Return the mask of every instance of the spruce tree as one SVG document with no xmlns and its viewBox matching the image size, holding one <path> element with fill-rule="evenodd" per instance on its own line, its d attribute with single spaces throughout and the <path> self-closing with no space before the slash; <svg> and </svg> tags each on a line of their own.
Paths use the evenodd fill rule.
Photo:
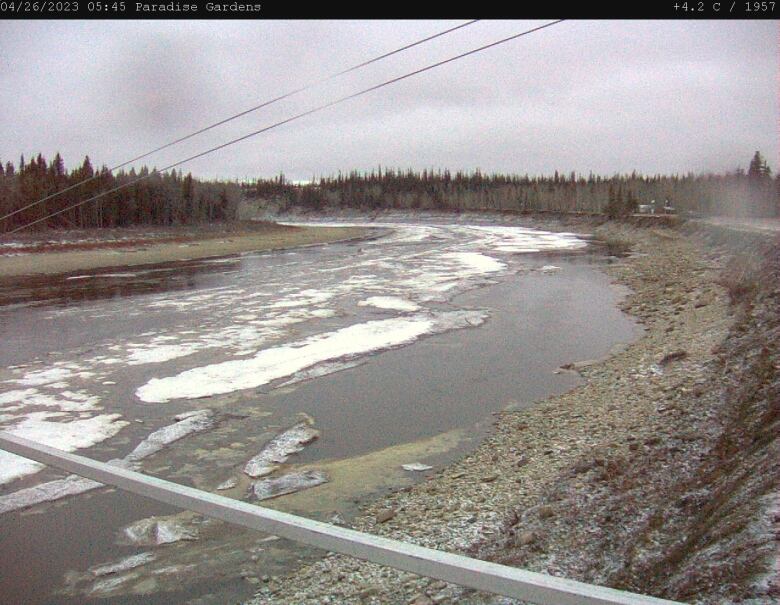
<svg viewBox="0 0 780 605">
<path fill-rule="evenodd" d="M 748 176 L 752 178 L 762 178 L 771 176 L 771 171 L 767 164 L 767 163 L 759 151 L 756 151 L 750 163 L 748 171 Z"/>
</svg>

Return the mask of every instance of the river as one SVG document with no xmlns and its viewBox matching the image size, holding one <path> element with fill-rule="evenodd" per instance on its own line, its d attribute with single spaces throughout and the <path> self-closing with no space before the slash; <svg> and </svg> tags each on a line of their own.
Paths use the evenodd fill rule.
<svg viewBox="0 0 780 605">
<path fill-rule="evenodd" d="M 639 329 L 616 308 L 619 295 L 598 267 L 609 260 L 581 236 L 528 229 L 506 219 L 433 217 L 426 221 L 358 222 L 377 228 L 375 239 L 276 252 L 140 268 L 109 270 L 27 281 L 2 295 L 9 304 L 0 307 L 0 428 L 100 460 L 117 459 L 149 474 L 253 502 L 252 483 L 306 471 L 319 473 L 327 483 L 261 503 L 318 519 L 349 522 L 367 499 L 418 480 L 472 449 L 490 428 L 493 412 L 522 407 L 578 384 L 577 375 L 557 370 L 564 363 L 602 356 L 639 335 Z M 0 592 L 7 603 L 226 603 L 248 598 L 266 576 L 282 573 L 317 553 L 290 543 L 197 517 L 132 495 L 62 480 L 66 475 L 0 451 Z M 244 472 L 245 464 L 290 427 L 304 427 L 317 439 L 297 446 L 264 477 L 253 479 Z M 63 486 L 80 486 L 81 494 L 59 499 Z M 433 467 L 429 472 L 403 470 L 411 462 Z"/>
</svg>

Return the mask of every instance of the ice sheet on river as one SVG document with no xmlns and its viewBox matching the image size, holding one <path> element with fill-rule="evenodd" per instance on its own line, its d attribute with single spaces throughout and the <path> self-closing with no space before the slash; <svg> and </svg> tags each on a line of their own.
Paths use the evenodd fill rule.
<svg viewBox="0 0 780 605">
<path fill-rule="evenodd" d="M 114 435 L 129 422 L 120 420 L 121 414 L 104 414 L 85 419 L 73 420 L 66 422 L 48 419 L 53 418 L 61 418 L 66 415 L 61 412 L 33 412 L 14 425 L 1 427 L 6 431 L 20 437 L 69 452 L 95 445 Z M 6 483 L 23 476 L 39 471 L 43 465 L 19 456 L 0 450 L 0 484 Z"/>
<path fill-rule="evenodd" d="M 144 552 L 126 557 L 114 563 L 105 564 L 93 567 L 89 569 L 91 576 L 100 577 L 134 569 L 155 559 L 156 555 L 151 552 Z"/>
<path fill-rule="evenodd" d="M 47 482 L 28 488 L 22 489 L 6 495 L 0 496 L 0 514 L 22 509 L 40 503 L 54 501 L 70 496 L 81 494 L 103 486 L 103 484 L 75 475 L 70 475 L 66 478 Z"/>
<path fill-rule="evenodd" d="M 417 315 L 360 323 L 331 332 L 317 335 L 295 342 L 263 350 L 251 358 L 228 361 L 188 370 L 174 376 L 159 379 L 153 378 L 136 391 L 137 398 L 147 403 L 164 403 L 176 398 L 197 398 L 257 387 L 326 361 L 344 358 L 351 359 L 374 352 L 412 343 L 424 335 L 443 332 L 448 330 L 480 325 L 486 318 L 486 312 L 469 310 Z"/>
<path fill-rule="evenodd" d="M 165 426 L 152 433 L 124 458 L 112 460 L 108 463 L 132 470 L 137 470 L 141 460 L 159 451 L 167 445 L 188 435 L 210 429 L 214 424 L 213 413 L 209 410 L 198 410 L 177 416 L 174 424 Z M 70 475 L 62 479 L 49 481 L 0 496 L 0 514 L 26 508 L 40 503 L 54 501 L 67 497 L 80 494 L 102 487 L 102 483 L 74 475 Z M 12 456 L 19 459 L 22 464 L 35 465 L 35 470 L 42 466 L 32 461 L 0 451 L 0 465 L 4 462 L 3 456 Z"/>
<path fill-rule="evenodd" d="M 420 309 L 419 305 L 411 301 L 399 297 L 389 296 L 373 296 L 358 302 L 358 306 L 372 306 L 380 309 L 395 310 L 407 312 L 416 311 Z"/>
<path fill-rule="evenodd" d="M 56 408 L 62 411 L 71 412 L 83 412 L 98 409 L 97 405 L 100 401 L 99 397 L 90 395 L 83 391 L 72 391 L 66 390 L 56 394 L 44 393 L 36 388 L 29 388 L 22 390 L 12 390 L 0 394 L 0 411 L 7 412 L 16 412 L 24 408 Z M 53 385 L 48 385 L 50 389 Z"/>
<path fill-rule="evenodd" d="M 320 432 L 304 423 L 299 423 L 272 439 L 258 455 L 249 460 L 244 469 L 245 474 L 253 478 L 261 477 L 271 473 L 288 459 L 292 454 L 302 451 L 304 445 L 314 440 L 319 436 Z"/>
<path fill-rule="evenodd" d="M 132 544 L 137 545 L 154 546 L 172 543 L 184 540 L 192 541 L 199 539 L 199 532 L 197 528 L 191 526 L 187 521 L 190 517 L 185 517 L 180 514 L 166 517 L 151 517 L 137 521 L 124 529 L 124 537 Z"/>
<path fill-rule="evenodd" d="M 253 492 L 258 500 L 265 500 L 311 488 L 320 485 L 329 481 L 328 477 L 324 472 L 317 470 L 303 471 L 305 472 L 292 473 L 276 478 L 262 480 L 253 484 Z"/>
<path fill-rule="evenodd" d="M 161 450 L 167 445 L 188 435 L 210 429 L 214 424 L 214 416 L 211 410 L 204 409 L 183 414 L 176 417 L 177 422 L 163 427 L 153 432 L 145 439 L 127 456 L 126 460 L 134 462 L 139 461 Z"/>
</svg>

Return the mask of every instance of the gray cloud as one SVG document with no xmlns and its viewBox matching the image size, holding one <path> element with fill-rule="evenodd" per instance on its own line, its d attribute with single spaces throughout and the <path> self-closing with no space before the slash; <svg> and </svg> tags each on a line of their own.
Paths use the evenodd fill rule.
<svg viewBox="0 0 780 605">
<path fill-rule="evenodd" d="M 608 173 L 636 170 L 649 173 L 724 170 L 746 165 L 756 148 L 778 167 L 777 23 L 737 21 L 571 21 L 315 114 L 184 166 L 198 175 L 237 178 L 272 175 L 282 171 L 292 178 L 382 166 L 539 173 L 553 170 Z M 272 97 L 443 28 L 454 22 L 323 21 L 269 22 L 256 21 L 42 22 L 0 21 L 0 159 L 16 161 L 19 153 L 52 155 L 59 150 L 71 167 L 85 154 L 111 165 Z M 158 167 L 330 100 L 537 24 L 526 22 L 483 22 L 246 117 L 148 161 Z"/>
</svg>

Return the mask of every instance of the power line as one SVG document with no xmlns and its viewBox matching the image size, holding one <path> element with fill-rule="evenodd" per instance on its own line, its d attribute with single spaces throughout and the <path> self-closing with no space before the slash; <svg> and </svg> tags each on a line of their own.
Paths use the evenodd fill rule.
<svg viewBox="0 0 780 605">
<path fill-rule="evenodd" d="M 326 83 L 332 80 L 427 42 L 476 23 L 479 19 L 474 19 L 429 36 L 411 43 L 315 81 L 269 100 L 263 102 L 253 107 L 211 124 L 191 133 L 114 166 L 107 171 L 111 173 L 133 163 L 148 157 L 156 153 L 239 118 L 288 98 Z M 0 217 L 1 222 L 21 212 L 94 180 L 101 175 L 97 173 L 90 177 L 44 197 L 25 206 Z"/>
<path fill-rule="evenodd" d="M 390 85 L 450 63 L 552 26 L 561 23 L 565 19 L 559 19 L 499 40 L 418 69 L 403 75 L 329 102 L 224 143 L 169 165 L 163 168 L 154 170 L 146 175 L 141 176 L 131 181 L 82 201 L 76 203 L 6 233 L 11 234 L 90 202 L 130 186 L 185 163 L 204 156 L 278 127 L 344 102 L 364 95 Z"/>
</svg>

